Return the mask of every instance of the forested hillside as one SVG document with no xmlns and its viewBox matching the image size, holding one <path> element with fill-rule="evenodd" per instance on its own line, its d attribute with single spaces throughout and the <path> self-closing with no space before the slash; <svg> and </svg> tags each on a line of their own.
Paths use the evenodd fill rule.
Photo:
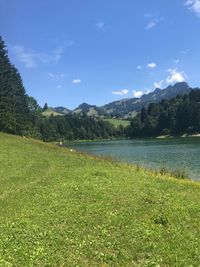
<svg viewBox="0 0 200 267">
<path fill-rule="evenodd" d="M 94 116 L 98 117 L 103 116 L 109 118 L 115 117 L 125 119 L 129 118 L 133 118 L 136 112 L 140 112 L 143 107 L 147 107 L 151 103 L 158 103 L 164 99 L 170 99 L 175 97 L 178 95 L 182 95 L 187 94 L 193 89 L 185 82 L 180 82 L 173 85 L 169 85 L 167 88 L 163 89 L 158 88 L 151 92 L 143 95 L 139 98 L 133 98 L 123 99 L 109 103 L 105 105 L 100 107 L 89 105 L 84 103 L 75 109 L 74 112 L 86 112 L 88 116 Z"/>
<path fill-rule="evenodd" d="M 180 135 L 185 133 L 190 134 L 200 133 L 200 90 L 196 89 L 191 91 L 190 93 L 183 96 L 179 95 L 177 97 L 170 100 L 162 100 L 159 104 L 151 103 L 147 108 L 143 108 L 132 121 L 130 126 L 129 133 L 129 137 L 153 136 L 164 135 Z"/>
</svg>

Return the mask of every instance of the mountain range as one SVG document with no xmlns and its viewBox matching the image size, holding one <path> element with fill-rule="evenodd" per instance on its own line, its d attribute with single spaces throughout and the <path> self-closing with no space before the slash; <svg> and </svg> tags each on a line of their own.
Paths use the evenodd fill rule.
<svg viewBox="0 0 200 267">
<path fill-rule="evenodd" d="M 189 86 L 186 82 L 180 82 L 173 85 L 169 85 L 167 88 L 163 89 L 157 88 L 152 92 L 143 95 L 139 98 L 131 98 L 123 99 L 109 103 L 99 107 L 95 105 L 91 105 L 86 103 L 83 103 L 73 110 L 70 110 L 64 107 L 58 107 L 52 108 L 52 111 L 62 115 L 73 113 L 79 114 L 81 113 L 85 113 L 89 116 L 105 118 L 105 117 L 110 118 L 118 118 L 127 119 L 132 117 L 144 107 L 148 106 L 148 104 L 153 103 L 157 103 L 164 99 L 170 99 L 175 97 L 178 95 L 182 95 L 187 94 L 193 89 L 200 89 L 198 88 L 193 88 Z"/>
</svg>

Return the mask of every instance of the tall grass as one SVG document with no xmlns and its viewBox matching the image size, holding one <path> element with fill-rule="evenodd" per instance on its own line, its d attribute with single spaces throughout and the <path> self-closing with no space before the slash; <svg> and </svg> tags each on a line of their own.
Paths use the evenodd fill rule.
<svg viewBox="0 0 200 267">
<path fill-rule="evenodd" d="M 167 174 L 168 175 L 178 179 L 189 179 L 189 176 L 187 174 L 184 169 L 169 170 L 164 167 L 161 167 L 159 171 L 160 174 L 163 175 Z"/>
</svg>

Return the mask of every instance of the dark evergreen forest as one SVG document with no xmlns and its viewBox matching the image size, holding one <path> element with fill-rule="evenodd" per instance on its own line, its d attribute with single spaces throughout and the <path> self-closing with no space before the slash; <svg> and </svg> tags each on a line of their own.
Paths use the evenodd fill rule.
<svg viewBox="0 0 200 267">
<path fill-rule="evenodd" d="M 197 90 L 192 90 L 189 94 L 183 95 L 179 95 L 175 98 L 168 100 L 162 100 L 159 104 L 151 103 L 147 108 L 143 108 L 131 122 L 128 135 L 131 137 L 150 137 L 162 135 L 169 135 L 178 136 L 184 134 L 194 134 L 200 132 L 200 89 L 195 89 Z"/>
</svg>

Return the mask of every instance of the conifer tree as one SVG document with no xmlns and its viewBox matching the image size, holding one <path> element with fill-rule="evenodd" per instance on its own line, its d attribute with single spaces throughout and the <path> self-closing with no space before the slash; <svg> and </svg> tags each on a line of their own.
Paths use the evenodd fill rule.
<svg viewBox="0 0 200 267">
<path fill-rule="evenodd" d="M 0 130 L 3 131 L 15 134 L 22 134 L 28 131 L 30 127 L 29 116 L 29 112 L 26 93 L 23 85 L 21 77 L 17 69 L 10 62 L 4 41 L 0 36 Z"/>
<path fill-rule="evenodd" d="M 48 105 L 49 104 L 45 103 L 43 108 L 43 112 L 44 111 L 48 109 Z"/>
</svg>

